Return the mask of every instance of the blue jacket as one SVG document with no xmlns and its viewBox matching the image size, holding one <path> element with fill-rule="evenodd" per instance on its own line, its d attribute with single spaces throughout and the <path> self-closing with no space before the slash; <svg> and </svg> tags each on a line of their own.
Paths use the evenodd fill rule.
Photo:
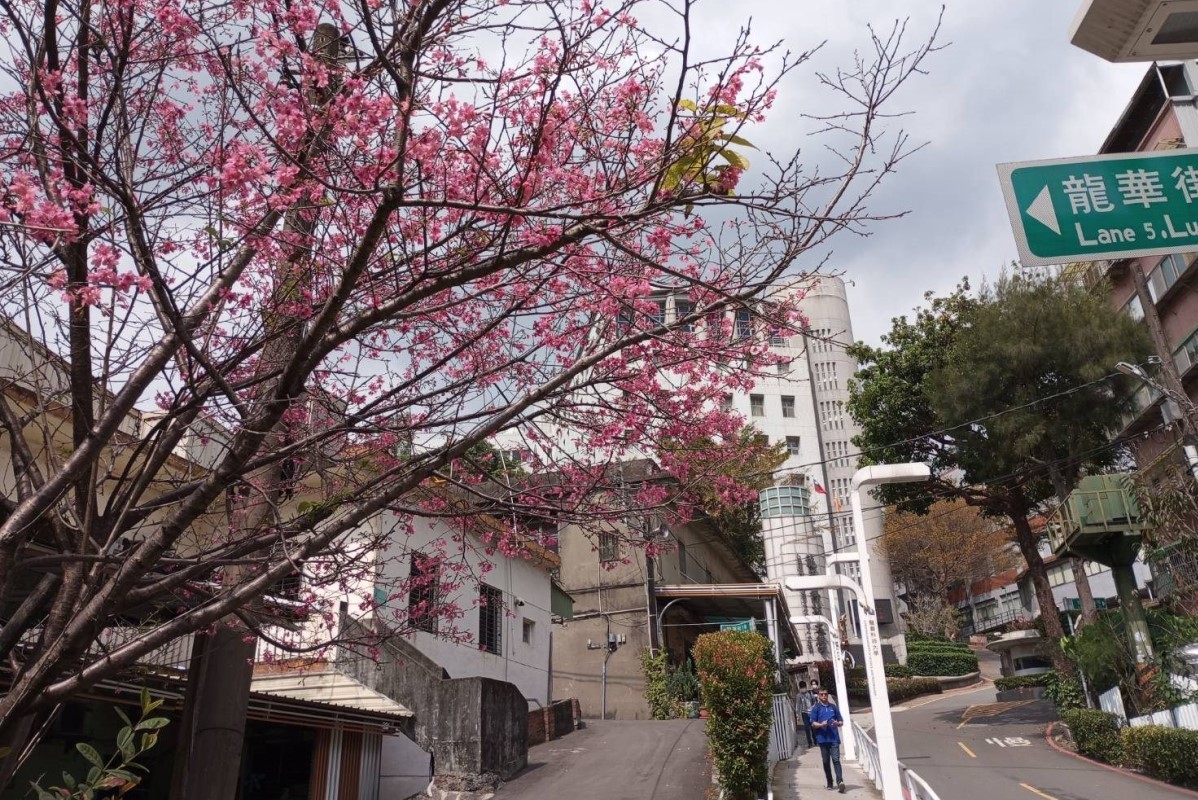
<svg viewBox="0 0 1198 800">
<path fill-rule="evenodd" d="M 810 711 L 810 719 L 813 725 L 813 734 L 817 744 L 839 744 L 841 740 L 838 728 L 830 725 L 826 727 L 814 727 L 816 722 L 822 723 L 834 720 L 844 722 L 837 706 L 830 703 L 823 703 L 817 702 Z"/>
</svg>

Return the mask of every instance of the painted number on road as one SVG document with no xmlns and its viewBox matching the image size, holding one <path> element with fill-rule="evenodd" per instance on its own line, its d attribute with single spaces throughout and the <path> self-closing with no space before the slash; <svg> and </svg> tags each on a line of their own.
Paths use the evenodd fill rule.
<svg viewBox="0 0 1198 800">
<path fill-rule="evenodd" d="M 1008 737 L 1004 738 L 986 738 L 986 743 L 1002 747 L 1016 747 L 1031 746 L 1032 742 L 1024 737 Z"/>
</svg>

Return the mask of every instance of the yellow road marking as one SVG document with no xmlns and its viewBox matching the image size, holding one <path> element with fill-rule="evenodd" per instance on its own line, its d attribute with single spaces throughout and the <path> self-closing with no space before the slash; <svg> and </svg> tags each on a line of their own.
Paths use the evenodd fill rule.
<svg viewBox="0 0 1198 800">
<path fill-rule="evenodd" d="M 968 706 L 962 713 L 962 721 L 957 725 L 958 730 L 962 728 L 976 718 L 983 717 L 997 716 L 1014 709 L 1029 704 L 1033 700 L 1024 700 Z"/>
<path fill-rule="evenodd" d="M 1019 783 L 1021 787 L 1046 800 L 1056 800 L 1058 799 L 1033 787 L 1025 783 Z"/>
<path fill-rule="evenodd" d="M 962 742 L 958 742 L 958 744 L 961 748 L 968 756 L 972 758 L 976 758 L 976 754 L 966 745 Z"/>
</svg>

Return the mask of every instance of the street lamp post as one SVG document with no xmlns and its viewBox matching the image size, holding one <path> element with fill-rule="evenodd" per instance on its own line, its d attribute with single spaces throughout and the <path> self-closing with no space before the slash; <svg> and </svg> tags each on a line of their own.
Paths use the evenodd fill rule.
<svg viewBox="0 0 1198 800">
<path fill-rule="evenodd" d="M 828 627 L 831 649 L 836 696 L 842 705 L 841 712 L 844 722 L 843 734 L 844 759 L 851 761 L 856 760 L 855 738 L 852 732 L 850 711 L 847 693 L 847 684 L 837 623 L 833 619 L 820 615 L 802 615 L 790 617 L 791 624 L 818 624 Z"/>
<path fill-rule="evenodd" d="M 860 567 L 861 590 L 868 593 L 858 601 L 861 612 L 866 666 L 884 800 L 903 800 L 900 771 L 889 700 L 886 687 L 880 635 L 875 604 L 872 600 L 872 575 L 871 558 L 865 533 L 861 494 L 883 484 L 917 482 L 930 479 L 931 471 L 928 465 L 920 463 L 905 463 L 864 467 L 854 474 L 850 487 L 850 499 Z"/>
<path fill-rule="evenodd" d="M 1198 418 L 1198 409 L 1184 392 L 1179 392 L 1152 379 L 1141 366 L 1125 362 L 1118 362 L 1115 368 L 1119 372 L 1136 378 L 1159 392 L 1169 400 L 1180 406 L 1184 427 L 1182 441 L 1183 453 L 1189 470 L 1193 478 L 1198 482 L 1198 431 L 1194 430 L 1194 420 Z"/>
</svg>

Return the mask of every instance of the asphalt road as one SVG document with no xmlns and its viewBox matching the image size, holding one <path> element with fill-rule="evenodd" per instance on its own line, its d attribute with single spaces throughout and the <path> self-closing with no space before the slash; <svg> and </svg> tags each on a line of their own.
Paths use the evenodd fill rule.
<svg viewBox="0 0 1198 800">
<path fill-rule="evenodd" d="M 935 700 L 895 713 L 894 719 L 900 759 L 924 778 L 943 800 L 1153 800 L 1176 800 L 1193 796 L 1165 788 L 1091 764 L 1053 750 L 1043 738 L 1047 724 L 1055 718 L 1055 711 L 1045 700 L 1021 704 L 996 704 L 994 688 L 989 685 L 982 689 Z"/>
<path fill-rule="evenodd" d="M 699 800 L 706 797 L 711 787 L 704 723 L 700 720 L 634 721 L 596 720 L 562 738 L 529 749 L 529 767 L 503 786 L 495 795 L 496 800 L 673 800 Z"/>
</svg>

